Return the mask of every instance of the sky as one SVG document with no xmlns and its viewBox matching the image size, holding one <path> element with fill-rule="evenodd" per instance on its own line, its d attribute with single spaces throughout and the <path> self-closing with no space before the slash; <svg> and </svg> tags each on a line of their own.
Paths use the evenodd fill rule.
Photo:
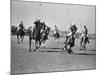
<svg viewBox="0 0 100 75">
<path fill-rule="evenodd" d="M 34 2 L 16 1 L 12 1 L 11 4 L 11 25 L 19 26 L 18 25 L 21 20 L 22 22 L 23 20 L 23 22 L 26 27 L 35 25 L 33 24 L 35 20 L 39 17 L 41 20 L 42 23 L 44 21 L 46 24 L 47 25 L 51 27 L 53 29 L 55 25 L 57 26 L 59 30 L 63 31 L 67 30 L 70 24 L 74 22 L 76 25 L 78 29 L 78 32 L 80 32 L 83 26 L 86 25 L 88 29 L 89 33 L 94 34 L 95 34 L 95 28 L 96 24 L 95 19 L 96 16 L 95 13 L 96 15 L 95 11 L 95 9 L 96 11 L 95 6 L 81 5 L 63 4 L 47 3 Z"/>
</svg>

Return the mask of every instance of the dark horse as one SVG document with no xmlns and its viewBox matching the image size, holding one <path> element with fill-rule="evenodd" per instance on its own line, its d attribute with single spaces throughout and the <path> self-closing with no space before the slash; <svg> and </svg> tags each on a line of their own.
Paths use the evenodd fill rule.
<svg viewBox="0 0 100 75">
<path fill-rule="evenodd" d="M 58 31 L 54 34 L 53 32 L 53 35 L 55 40 L 59 39 L 60 35 Z"/>
<path fill-rule="evenodd" d="M 77 27 L 74 25 L 73 24 L 70 28 L 71 32 L 71 35 L 67 35 L 66 38 L 66 42 L 65 40 L 64 46 L 62 50 L 62 52 L 68 50 L 66 51 L 70 54 L 72 54 L 72 49 L 71 48 L 75 46 L 75 34 L 77 30 Z"/>
<path fill-rule="evenodd" d="M 24 30 L 19 29 L 19 30 L 16 31 L 17 39 L 18 39 L 18 43 L 20 43 L 20 38 L 22 43 L 24 38 L 25 33 Z"/>
<path fill-rule="evenodd" d="M 71 49 L 75 44 L 74 45 L 75 41 L 75 37 L 72 37 L 72 35 L 68 36 L 66 36 L 66 42 L 64 44 L 64 48 L 63 46 L 62 52 L 65 51 L 67 51 L 70 55 L 72 53 L 72 49 Z"/>
<path fill-rule="evenodd" d="M 40 21 L 41 20 L 38 20 L 34 22 L 35 26 L 33 29 L 33 31 L 29 30 L 29 51 L 31 51 L 31 44 L 32 38 L 35 42 L 35 47 L 34 51 L 36 51 L 41 45 L 41 30 L 43 25 L 42 24 Z"/>
<path fill-rule="evenodd" d="M 35 50 L 39 48 L 41 44 L 40 39 L 41 39 L 40 30 L 40 26 L 36 27 L 38 28 L 33 28 L 33 31 L 30 30 L 29 33 L 29 51 L 31 51 L 31 44 L 32 38 L 35 42 L 35 47 L 34 51 L 37 51 Z"/>
<path fill-rule="evenodd" d="M 89 41 L 88 35 L 87 37 L 86 35 L 82 37 L 80 43 L 80 48 L 81 46 L 80 50 L 86 50 L 86 44 L 90 42 Z"/>
<path fill-rule="evenodd" d="M 36 51 L 36 49 L 38 49 L 41 45 L 42 41 L 44 44 L 45 42 L 48 38 L 49 33 L 50 29 L 48 26 L 46 30 L 45 28 L 45 24 L 44 26 L 43 24 L 39 22 L 35 22 L 36 26 L 34 29 L 33 27 L 33 31 L 29 30 L 29 51 L 31 51 L 31 41 L 32 39 L 35 40 L 35 47 L 34 51 Z M 42 32 L 40 31 L 43 30 Z"/>
</svg>

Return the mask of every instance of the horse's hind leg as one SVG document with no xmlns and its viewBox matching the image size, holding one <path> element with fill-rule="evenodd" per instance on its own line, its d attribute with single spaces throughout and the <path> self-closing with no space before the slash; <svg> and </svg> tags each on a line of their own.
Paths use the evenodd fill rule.
<svg viewBox="0 0 100 75">
<path fill-rule="evenodd" d="M 83 38 L 81 38 L 80 41 L 80 50 L 82 50 L 83 40 Z"/>
<path fill-rule="evenodd" d="M 83 50 L 86 50 L 86 37 L 85 39 L 84 37 L 82 46 Z"/>
<path fill-rule="evenodd" d="M 31 40 L 33 39 L 29 38 L 29 52 L 31 52 Z"/>
<path fill-rule="evenodd" d="M 38 43 L 39 42 L 35 41 L 35 47 L 34 51 L 36 51 L 38 48 Z"/>
</svg>

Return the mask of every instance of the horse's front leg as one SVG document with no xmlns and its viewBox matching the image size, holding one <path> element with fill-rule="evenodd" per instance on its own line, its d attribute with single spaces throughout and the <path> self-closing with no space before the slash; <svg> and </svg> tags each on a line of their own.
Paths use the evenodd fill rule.
<svg viewBox="0 0 100 75">
<path fill-rule="evenodd" d="M 62 49 L 61 53 L 63 53 L 65 50 L 65 43 L 64 46 Z"/>
<path fill-rule="evenodd" d="M 20 35 L 21 42 L 22 42 L 24 37 L 22 36 L 24 35 Z"/>
<path fill-rule="evenodd" d="M 36 40 L 35 42 L 35 46 L 34 51 L 36 51 Z"/>
<path fill-rule="evenodd" d="M 43 47 L 45 47 L 45 41 L 47 40 L 43 40 L 42 48 Z"/>
<path fill-rule="evenodd" d="M 41 45 L 42 41 L 40 39 L 39 42 L 39 48 Z"/>
<path fill-rule="evenodd" d="M 17 37 L 18 43 L 20 43 L 18 34 Z"/>
<path fill-rule="evenodd" d="M 61 53 L 65 52 L 67 49 L 67 42 L 65 40 L 64 44 L 64 48 L 63 46 Z"/>
<path fill-rule="evenodd" d="M 42 39 L 39 40 L 39 45 L 43 47 L 44 41 L 43 36 Z"/>
<path fill-rule="evenodd" d="M 86 50 L 86 44 L 87 43 L 83 42 L 83 47 L 82 45 L 83 50 Z"/>
<path fill-rule="evenodd" d="M 21 42 L 23 42 L 24 36 L 21 37 Z"/>
<path fill-rule="evenodd" d="M 72 54 L 72 50 L 70 45 L 67 45 L 67 52 L 70 54 Z"/>
<path fill-rule="evenodd" d="M 36 39 L 35 43 L 35 47 L 34 51 L 36 51 L 38 48 L 38 41 Z"/>
</svg>

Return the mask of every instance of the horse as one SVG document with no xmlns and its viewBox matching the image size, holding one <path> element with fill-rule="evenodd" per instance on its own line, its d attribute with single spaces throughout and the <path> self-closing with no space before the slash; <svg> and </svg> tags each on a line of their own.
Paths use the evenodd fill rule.
<svg viewBox="0 0 100 75">
<path fill-rule="evenodd" d="M 29 30 L 29 51 L 31 51 L 31 40 L 33 39 L 35 42 L 35 47 L 34 52 L 35 50 L 36 52 L 37 48 L 38 50 L 41 45 L 41 36 L 42 38 L 41 29 L 42 31 L 45 27 L 44 23 L 45 25 L 45 23 L 40 22 L 40 20 L 38 20 L 34 22 L 35 26 L 33 29 L 33 31 L 31 30 Z"/>
<path fill-rule="evenodd" d="M 55 40 L 59 40 L 60 36 L 60 33 L 57 31 L 54 33 L 53 34 Z"/>
<path fill-rule="evenodd" d="M 23 42 L 25 33 L 24 30 L 18 29 L 17 29 L 16 33 L 18 41 L 19 44 L 20 42 L 20 38 L 22 43 Z"/>
<path fill-rule="evenodd" d="M 68 54 L 72 54 L 72 49 L 71 49 L 75 44 L 74 45 L 75 41 L 75 36 L 74 38 L 71 34 L 70 36 L 66 36 L 66 42 L 64 43 L 64 47 L 62 49 L 61 53 L 65 51 L 69 52 L 68 53 Z"/>
<path fill-rule="evenodd" d="M 81 46 L 80 50 L 86 50 L 86 44 L 90 42 L 89 41 L 88 35 L 87 37 L 86 35 L 82 37 L 80 41 L 80 48 Z"/>
<path fill-rule="evenodd" d="M 31 52 L 32 51 L 31 48 L 31 41 L 34 40 L 35 42 L 35 47 L 34 51 L 35 51 L 40 47 L 41 43 L 40 38 L 41 40 L 41 35 L 40 31 L 41 29 L 39 25 L 37 28 L 33 28 L 33 31 L 29 30 L 29 51 Z"/>
<path fill-rule="evenodd" d="M 71 48 L 75 46 L 75 34 L 77 30 L 77 27 L 74 25 L 72 25 L 70 29 L 71 29 L 71 31 L 68 35 L 67 33 L 65 44 L 64 42 L 64 48 L 63 46 L 62 51 L 61 54 L 62 52 L 68 50 L 66 51 L 70 54 L 72 54 L 72 49 Z"/>
</svg>

